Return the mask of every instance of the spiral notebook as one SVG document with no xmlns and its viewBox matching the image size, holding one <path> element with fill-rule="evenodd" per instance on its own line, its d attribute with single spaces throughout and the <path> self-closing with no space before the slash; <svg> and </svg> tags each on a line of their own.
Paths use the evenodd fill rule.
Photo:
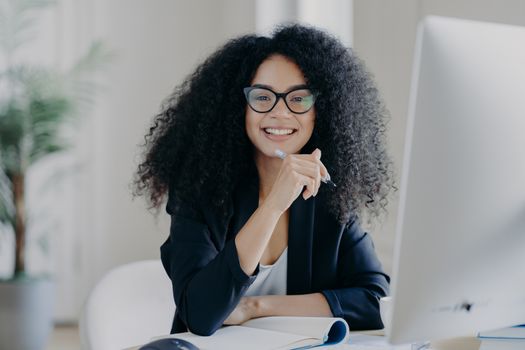
<svg viewBox="0 0 525 350">
<path fill-rule="evenodd" d="M 263 317 L 250 320 L 238 326 L 226 326 L 219 329 L 212 336 L 199 336 L 189 332 L 157 337 L 153 340 L 164 338 L 177 338 L 187 340 L 203 350 L 220 350 L 224 349 L 231 350 L 275 350 L 306 349 L 322 345 L 346 343 L 349 337 L 349 328 L 347 323 L 341 318 L 311 317 Z"/>
</svg>

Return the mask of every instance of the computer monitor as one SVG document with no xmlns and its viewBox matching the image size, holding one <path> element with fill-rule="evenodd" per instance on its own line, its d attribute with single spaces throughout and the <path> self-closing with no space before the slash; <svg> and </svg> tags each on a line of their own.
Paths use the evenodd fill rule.
<svg viewBox="0 0 525 350">
<path fill-rule="evenodd" d="M 439 17 L 427 17 L 420 24 L 416 43 L 404 158 L 400 186 L 400 201 L 393 269 L 391 316 L 387 333 L 389 341 L 394 344 L 474 335 L 478 331 L 525 323 L 525 28 L 513 26 Z"/>
</svg>

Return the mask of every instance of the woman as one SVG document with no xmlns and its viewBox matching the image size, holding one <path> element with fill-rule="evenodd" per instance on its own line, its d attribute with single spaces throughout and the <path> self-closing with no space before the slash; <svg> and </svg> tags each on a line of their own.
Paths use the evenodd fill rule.
<svg viewBox="0 0 525 350">
<path fill-rule="evenodd" d="M 320 30 L 298 25 L 279 28 L 271 38 L 249 35 L 230 41 L 205 61 L 169 98 L 146 138 L 145 157 L 137 172 L 136 189 L 137 194 L 147 193 L 153 207 L 159 207 L 164 197 L 168 196 L 167 209 L 172 221 L 169 237 L 161 248 L 162 262 L 172 281 L 176 310 L 171 333 L 189 331 L 202 335 L 211 335 L 224 324 L 238 324 L 252 318 L 274 315 L 343 317 L 353 329 L 382 328 L 377 301 L 388 293 L 389 277 L 383 272 L 369 235 L 360 228 L 360 219 L 379 217 L 387 203 L 387 198 L 393 187 L 391 163 L 385 149 L 386 112 L 375 88 L 361 61 L 338 41 Z M 323 183 L 330 177 L 337 187 Z"/>
</svg>

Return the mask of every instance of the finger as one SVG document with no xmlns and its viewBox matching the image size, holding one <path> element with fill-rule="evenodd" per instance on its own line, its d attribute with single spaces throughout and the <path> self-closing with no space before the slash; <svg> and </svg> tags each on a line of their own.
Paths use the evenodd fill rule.
<svg viewBox="0 0 525 350">
<path fill-rule="evenodd" d="M 314 160 L 309 157 L 310 158 L 296 158 L 289 164 L 295 164 L 300 165 L 305 167 L 309 167 L 313 168 L 319 166 L 322 164 L 320 160 Z"/>
<path fill-rule="evenodd" d="M 310 197 L 311 197 L 312 194 L 307 188 L 303 193 L 302 195 L 305 200 L 306 200 Z"/>
<path fill-rule="evenodd" d="M 320 165 L 316 163 L 315 164 L 311 164 L 307 167 L 301 167 L 299 171 L 302 171 L 303 174 L 307 176 L 312 180 L 309 181 L 312 181 L 313 179 L 312 186 L 314 186 L 310 188 L 311 195 L 315 197 L 317 195 L 319 188 L 321 184 Z"/>
<path fill-rule="evenodd" d="M 317 148 L 310 154 L 315 158 L 313 159 L 320 160 L 321 156 L 321 150 Z"/>
<path fill-rule="evenodd" d="M 311 180 L 310 179 L 309 184 L 307 187 L 311 193 L 311 194 L 308 198 L 315 195 L 316 194 L 318 189 L 318 184 L 317 186 L 318 181 L 314 180 Z"/>
<path fill-rule="evenodd" d="M 327 169 L 320 159 L 321 157 L 321 152 L 317 147 L 312 153 L 310 156 L 313 157 L 313 161 L 320 166 L 320 170 L 321 176 L 323 180 L 330 179 L 330 176 Z"/>
<path fill-rule="evenodd" d="M 321 174 L 320 166 L 317 164 L 308 164 L 305 166 L 298 164 L 294 164 L 290 166 L 292 170 L 293 171 L 299 174 L 307 176 L 315 181 L 321 181 Z"/>
<path fill-rule="evenodd" d="M 307 176 L 303 175 L 297 175 L 301 178 L 299 184 L 306 187 L 306 189 L 303 193 L 303 197 L 305 200 L 311 197 L 315 192 L 316 191 L 315 186 L 315 180 Z"/>
<path fill-rule="evenodd" d="M 316 196 L 319 188 L 321 184 L 321 180 L 320 169 L 319 165 L 315 164 L 312 166 L 310 165 L 306 167 L 296 164 L 290 166 L 295 173 L 306 176 L 313 182 L 313 187 L 310 187 L 311 195 Z"/>
<path fill-rule="evenodd" d="M 320 172 L 322 179 L 327 180 L 325 179 L 330 179 L 330 176 L 325 166 L 321 161 L 320 164 Z"/>
<path fill-rule="evenodd" d="M 299 162 L 295 162 L 290 165 L 293 170 L 298 172 L 304 175 L 306 175 L 316 180 L 318 182 L 320 187 L 320 181 L 322 181 L 326 177 L 327 173 L 326 169 L 322 163 L 314 163 L 307 161 L 303 161 Z"/>
<path fill-rule="evenodd" d="M 300 155 L 295 154 L 291 156 L 290 160 L 290 164 L 300 164 L 301 166 L 314 168 L 318 166 L 322 180 L 330 179 L 330 176 L 326 167 L 320 159 L 315 158 L 313 152 L 312 154 Z M 315 156 L 320 156 L 320 150 L 315 153 Z"/>
</svg>

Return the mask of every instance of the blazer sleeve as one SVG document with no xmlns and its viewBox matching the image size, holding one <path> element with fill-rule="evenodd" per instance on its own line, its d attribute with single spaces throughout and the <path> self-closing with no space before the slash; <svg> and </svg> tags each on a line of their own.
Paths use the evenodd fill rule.
<svg viewBox="0 0 525 350">
<path fill-rule="evenodd" d="M 383 272 L 381 264 L 376 254 L 371 237 L 361 229 L 357 221 L 353 220 L 345 227 L 339 249 L 338 268 L 338 277 L 341 287 L 334 289 L 321 291 L 328 302 L 334 316 L 344 318 L 352 330 L 375 329 L 380 329 L 384 327 L 380 317 L 379 308 L 379 299 L 389 293 L 389 287 L 390 277 Z"/>
<path fill-rule="evenodd" d="M 258 268 L 253 276 L 247 276 L 241 268 L 235 244 L 233 239 L 229 240 L 220 247 L 212 237 L 208 226 L 199 211 L 184 204 L 178 206 L 176 212 L 173 209 L 173 202 L 168 201 L 167 211 L 171 216 L 170 236 L 161 247 L 161 259 L 164 267 L 172 282 L 173 293 L 178 315 L 189 330 L 197 335 L 211 335 L 222 326 L 223 322 L 233 310 L 246 290 L 256 278 Z"/>
</svg>

